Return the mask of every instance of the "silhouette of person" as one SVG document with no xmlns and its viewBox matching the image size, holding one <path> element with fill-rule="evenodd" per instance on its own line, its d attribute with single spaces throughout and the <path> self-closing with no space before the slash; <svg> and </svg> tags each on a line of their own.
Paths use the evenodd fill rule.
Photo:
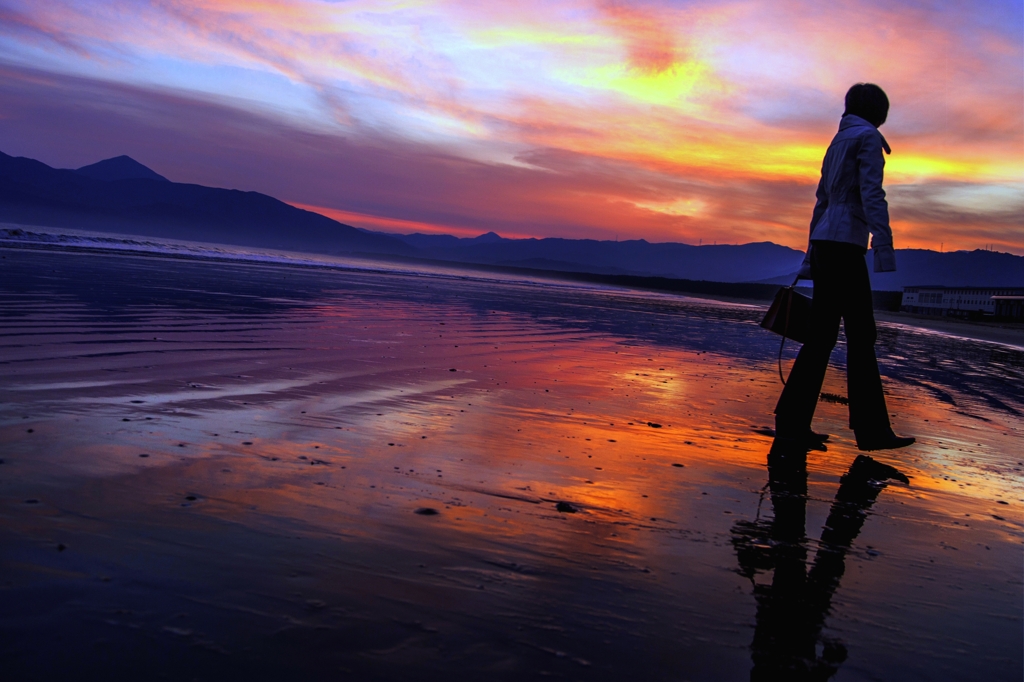
<svg viewBox="0 0 1024 682">
<path fill-rule="evenodd" d="M 896 436 L 891 428 L 874 348 L 876 337 L 870 281 L 864 259 L 870 234 L 876 272 L 895 271 L 896 265 L 883 182 L 884 153 L 891 150 L 878 129 L 886 120 L 890 102 L 881 88 L 873 84 L 856 84 L 846 93 L 844 112 L 838 130 L 825 155 L 810 226 L 809 246 L 798 277 L 814 281 L 809 336 L 800 351 L 775 410 L 777 436 L 812 443 L 828 438 L 811 431 L 811 423 L 831 353 L 837 341 L 841 319 L 847 340 L 847 368 L 850 421 L 859 449 L 868 451 L 903 447 L 912 444 L 915 439 Z"/>
<path fill-rule="evenodd" d="M 835 674 L 847 654 L 842 642 L 820 636 L 833 599 L 845 570 L 845 556 L 863 526 L 867 513 L 889 478 L 908 484 L 908 479 L 893 467 L 880 463 L 865 455 L 859 455 L 842 478 L 819 542 L 813 564 L 807 570 L 808 542 L 806 531 L 807 477 L 806 449 L 790 441 L 775 439 L 768 457 L 769 489 L 773 513 L 771 520 L 738 521 L 731 530 L 740 573 L 751 580 L 757 605 L 755 631 L 751 647 L 752 660 L 751 681 L 774 680 L 827 680 Z M 758 584 L 754 578 L 759 572 L 773 571 L 771 584 Z M 818 642 L 822 643 L 822 653 L 818 654 Z"/>
</svg>

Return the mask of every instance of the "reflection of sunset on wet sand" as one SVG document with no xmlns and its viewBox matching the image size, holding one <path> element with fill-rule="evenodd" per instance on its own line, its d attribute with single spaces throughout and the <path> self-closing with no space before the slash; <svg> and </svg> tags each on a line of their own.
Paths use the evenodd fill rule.
<svg viewBox="0 0 1024 682">
<path fill-rule="evenodd" d="M 756 630 L 770 622 L 766 575 L 806 564 L 810 581 L 828 576 L 819 655 L 853 679 L 1006 679 L 1020 670 L 1021 420 L 1021 350 L 883 326 L 880 339 L 893 422 L 919 438 L 915 447 L 873 457 L 911 478 L 871 489 L 843 543 L 822 535 L 840 484 L 857 456 L 842 403 L 821 402 L 815 427 L 833 435 L 826 452 L 810 452 L 800 517 L 770 529 L 805 528 L 797 555 L 773 554 L 776 540 L 740 542 L 741 531 L 780 514 L 791 488 L 768 478 L 769 424 L 778 389 L 775 339 L 757 327 L 759 308 L 624 291 L 425 273 L 419 275 L 181 262 L 79 255 L 21 254 L 4 281 L 1 531 L 6 664 L 44 678 L 70 669 L 74 660 L 128 674 L 160 661 L 171 677 L 242 675 L 257 679 L 345 672 L 364 678 L 520 679 L 544 672 L 570 679 L 746 679 Z M 842 372 L 829 371 L 825 393 L 845 396 Z M 39 645 L 44 631 L 64 644 L 53 657 Z"/>
</svg>

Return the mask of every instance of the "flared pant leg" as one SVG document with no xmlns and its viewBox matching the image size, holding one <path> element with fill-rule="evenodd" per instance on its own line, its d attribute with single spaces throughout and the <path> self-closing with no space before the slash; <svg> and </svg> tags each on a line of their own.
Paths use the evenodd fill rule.
<svg viewBox="0 0 1024 682">
<path fill-rule="evenodd" d="M 831 353 L 837 341 L 840 321 L 842 320 L 847 339 L 848 361 L 847 366 L 850 406 L 850 427 L 862 433 L 884 432 L 890 428 L 874 347 L 876 334 L 869 277 L 864 259 L 864 250 L 855 245 L 833 242 L 814 242 L 811 255 L 812 275 L 814 282 L 810 335 L 800 351 L 775 410 L 777 434 L 785 436 L 799 436 L 809 431 Z"/>
<path fill-rule="evenodd" d="M 850 428 L 862 435 L 891 433 L 891 429 L 875 349 L 877 335 L 869 277 L 864 259 L 862 255 L 854 260 L 844 263 L 844 269 L 849 282 L 849 294 L 844 302 L 842 316 L 847 345 L 847 370 Z"/>
<path fill-rule="evenodd" d="M 836 279 L 825 275 L 828 271 L 822 262 L 823 256 L 820 249 L 814 247 L 811 254 L 812 275 L 814 282 L 811 310 L 810 333 L 800 350 L 775 409 L 776 419 L 776 433 L 780 436 L 801 436 L 809 430 L 823 382 L 830 356 L 837 340 L 841 318 L 841 292 Z"/>
</svg>

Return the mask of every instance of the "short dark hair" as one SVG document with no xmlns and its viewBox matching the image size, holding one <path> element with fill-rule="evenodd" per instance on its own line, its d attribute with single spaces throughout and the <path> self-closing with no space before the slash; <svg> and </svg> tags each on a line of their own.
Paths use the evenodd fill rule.
<svg viewBox="0 0 1024 682">
<path fill-rule="evenodd" d="M 869 83 L 859 83 L 852 86 L 845 95 L 845 110 L 843 115 L 856 115 L 866 120 L 876 127 L 881 126 L 886 120 L 889 107 L 889 101 L 885 93 L 879 86 Z"/>
</svg>

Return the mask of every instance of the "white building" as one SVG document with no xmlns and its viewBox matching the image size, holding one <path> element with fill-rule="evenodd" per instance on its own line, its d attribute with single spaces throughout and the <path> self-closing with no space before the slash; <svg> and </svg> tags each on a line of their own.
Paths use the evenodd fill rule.
<svg viewBox="0 0 1024 682">
<path fill-rule="evenodd" d="M 966 288 L 962 287 L 952 288 L 941 286 L 913 286 L 904 287 L 900 311 L 922 314 L 939 315 L 955 317 L 976 318 L 996 315 L 996 301 L 993 297 L 1012 297 L 1024 295 L 1024 288 Z"/>
</svg>

